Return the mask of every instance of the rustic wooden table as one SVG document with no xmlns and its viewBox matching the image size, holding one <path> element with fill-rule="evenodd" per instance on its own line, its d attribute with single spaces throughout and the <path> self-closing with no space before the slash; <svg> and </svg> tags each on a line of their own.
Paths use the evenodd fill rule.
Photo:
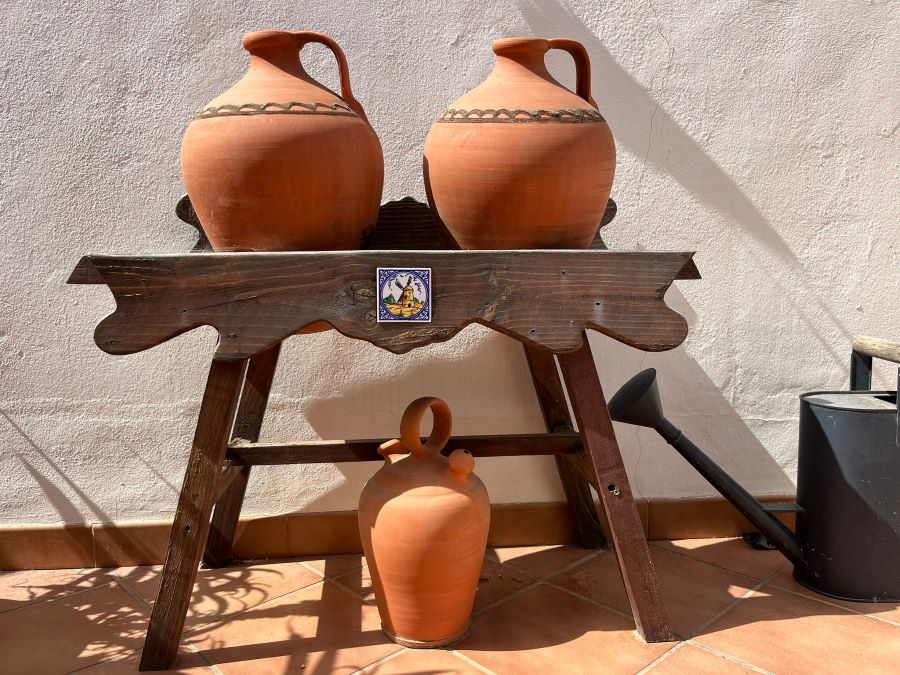
<svg viewBox="0 0 900 675">
<path fill-rule="evenodd" d="M 596 548 L 607 544 L 589 486 L 595 487 L 606 512 L 609 530 L 638 631 L 649 642 L 672 640 L 673 636 L 585 331 L 595 330 L 643 351 L 664 351 L 680 345 L 688 334 L 686 320 L 664 304 L 664 294 L 674 280 L 700 278 L 689 252 L 615 252 L 605 250 L 599 235 L 591 251 L 445 251 L 447 239 L 425 205 L 408 198 L 382 206 L 379 224 L 364 251 L 211 254 L 202 235 L 194 254 L 146 256 L 84 256 L 71 274 L 69 284 L 107 284 L 118 307 L 95 328 L 95 343 L 109 354 L 129 354 L 150 348 L 203 324 L 215 327 L 219 334 L 174 521 L 160 585 L 141 660 L 141 670 L 168 669 L 175 658 L 198 565 L 221 566 L 231 561 L 231 547 L 252 465 L 378 461 L 377 447 L 386 439 L 324 441 L 274 444 L 257 442 L 282 341 L 313 322 L 326 321 L 347 337 L 364 340 L 397 354 L 449 339 L 470 323 L 481 323 L 518 340 L 524 347 L 548 434 L 454 437 L 444 452 L 463 446 L 477 456 L 554 455 L 582 546 Z M 377 323 L 376 316 L 376 267 L 431 267 L 434 312 L 431 324 Z M 184 221 L 199 226 L 188 202 L 183 199 L 176 210 Z M 615 206 L 611 201 L 603 225 L 613 218 Z M 566 402 L 566 392 L 574 412 L 576 432 Z"/>
</svg>

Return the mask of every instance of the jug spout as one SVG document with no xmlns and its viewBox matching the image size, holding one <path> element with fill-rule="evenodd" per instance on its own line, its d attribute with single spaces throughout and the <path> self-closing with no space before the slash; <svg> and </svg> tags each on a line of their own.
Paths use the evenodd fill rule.
<svg viewBox="0 0 900 675">
<path fill-rule="evenodd" d="M 624 385 L 610 401 L 608 406 L 611 418 L 616 421 L 654 429 L 674 448 L 718 491 L 793 564 L 802 570 L 807 567 L 799 539 L 780 521 L 769 513 L 764 506 L 731 477 L 663 415 L 657 386 L 655 369 L 648 369 L 635 376 Z"/>
<path fill-rule="evenodd" d="M 401 441 L 397 439 L 393 439 L 380 444 L 378 451 L 384 458 L 386 464 L 392 464 L 406 457 L 409 453 L 409 449 L 405 447 Z"/>
<path fill-rule="evenodd" d="M 452 452 L 449 457 L 449 468 L 454 476 L 462 480 L 466 480 L 469 475 L 473 473 L 475 466 L 475 460 L 471 453 L 467 450 L 461 449 L 457 449 Z"/>
</svg>

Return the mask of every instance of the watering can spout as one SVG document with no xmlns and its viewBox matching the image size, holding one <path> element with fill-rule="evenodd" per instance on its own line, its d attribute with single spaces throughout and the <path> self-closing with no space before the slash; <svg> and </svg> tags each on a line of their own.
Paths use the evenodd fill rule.
<svg viewBox="0 0 900 675">
<path fill-rule="evenodd" d="M 802 568 L 806 567 L 799 540 L 787 527 L 773 516 L 753 497 L 664 416 L 658 390 L 655 369 L 647 369 L 634 376 L 613 396 L 608 405 L 611 418 L 615 421 L 654 429 L 692 465 L 698 472 L 745 516 L 778 550 L 796 566 Z"/>
<path fill-rule="evenodd" d="M 610 414 L 613 420 L 634 425 L 655 428 L 660 420 L 664 419 L 658 390 L 656 383 L 656 370 L 651 368 L 640 372 L 623 385 L 610 401 L 608 406 Z"/>
</svg>

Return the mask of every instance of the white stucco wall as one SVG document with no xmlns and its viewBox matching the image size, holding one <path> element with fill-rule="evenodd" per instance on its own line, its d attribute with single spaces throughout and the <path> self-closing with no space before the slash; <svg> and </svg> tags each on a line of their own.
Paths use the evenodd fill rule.
<svg viewBox="0 0 900 675">
<path fill-rule="evenodd" d="M 683 348 L 647 356 L 597 335 L 593 340 L 608 394 L 642 366 L 658 367 L 669 416 L 756 493 L 790 492 L 795 471 L 797 395 L 806 389 L 846 387 L 850 337 L 858 333 L 900 338 L 900 190 L 899 13 L 891 2 L 635 2 L 364 2 L 122 2 L 7 2 L 2 11 L 2 131 L 0 144 L 0 525 L 167 518 L 172 515 L 215 336 L 211 328 L 195 331 L 145 353 L 120 358 L 103 354 L 92 342 L 92 328 L 114 305 L 105 288 L 63 285 L 80 254 L 182 252 L 193 244 L 192 230 L 172 215 L 182 190 L 178 162 L 180 138 L 192 113 L 240 76 L 247 60 L 239 45 L 242 32 L 262 28 L 313 29 L 331 34 L 348 54 L 354 88 L 383 143 L 387 170 L 384 199 L 423 195 L 420 152 L 430 123 L 446 104 L 481 81 L 492 66 L 492 39 L 527 34 L 579 39 L 592 56 L 594 94 L 616 137 L 620 156 L 613 194 L 621 211 L 605 235 L 612 248 L 695 250 L 704 281 L 679 283 L 667 296 L 693 327 Z M 264 435 L 267 439 L 362 437 L 395 435 L 403 407 L 416 396 L 434 393 L 451 403 L 458 433 L 505 433 L 543 430 L 520 347 L 507 338 L 473 326 L 451 342 L 398 357 L 331 332 L 289 341 L 283 355 Z M 248 515 L 354 508 L 360 487 L 375 464 L 255 470 L 246 507 Z M 621 426 L 620 439 L 635 491 L 644 497 L 713 495 L 688 466 L 651 433 Z M 479 470 L 495 502 L 560 500 L 562 496 L 551 458 L 481 460 Z M 310 45 L 302 55 L 308 69 L 333 87 L 336 69 L 325 49 Z M 570 85 L 572 64 L 563 55 L 551 57 L 551 69 Z M 879 369 L 880 385 L 891 383 L 891 369 Z"/>
</svg>

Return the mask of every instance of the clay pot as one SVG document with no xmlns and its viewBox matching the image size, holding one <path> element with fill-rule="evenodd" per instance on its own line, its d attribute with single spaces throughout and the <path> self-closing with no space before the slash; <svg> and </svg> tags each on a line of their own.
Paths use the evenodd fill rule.
<svg viewBox="0 0 900 675">
<path fill-rule="evenodd" d="M 261 31 L 244 35 L 243 46 L 250 54 L 250 67 L 244 77 L 195 116 L 185 135 L 182 147 L 182 172 L 191 202 L 215 251 L 328 250 L 357 249 L 376 221 L 382 192 L 383 160 L 380 144 L 361 107 L 352 94 L 347 63 L 341 48 L 329 37 L 314 32 Z M 324 44 L 334 53 L 340 70 L 341 93 L 340 97 L 306 74 L 298 58 L 299 50 L 310 41 Z"/>
<path fill-rule="evenodd" d="M 592 243 L 607 204 L 615 170 L 615 146 L 611 132 L 591 97 L 590 61 L 584 46 L 569 39 L 511 38 L 492 43 L 497 63 L 487 80 L 457 100 L 433 124 L 425 142 L 424 163 L 426 189 L 433 210 L 462 248 L 487 249 L 533 248 L 586 248 Z M 562 49 L 573 55 L 577 70 L 577 95 L 560 85 L 545 68 L 544 57 L 549 49 Z"/>
<path fill-rule="evenodd" d="M 451 434 L 451 416 L 448 406 L 441 399 L 426 397 L 415 401 L 406 409 L 401 422 L 401 439 L 387 442 L 379 449 L 387 461 L 363 488 L 359 505 L 359 528 L 384 631 L 394 642 L 411 647 L 436 647 L 456 641 L 467 633 L 486 546 L 490 516 L 490 504 L 484 485 L 473 473 L 474 459 L 468 451 L 457 449 L 447 458 L 440 454 Z M 434 417 L 433 431 L 424 446 L 420 439 L 420 427 L 423 416 L 430 407 Z"/>
</svg>

